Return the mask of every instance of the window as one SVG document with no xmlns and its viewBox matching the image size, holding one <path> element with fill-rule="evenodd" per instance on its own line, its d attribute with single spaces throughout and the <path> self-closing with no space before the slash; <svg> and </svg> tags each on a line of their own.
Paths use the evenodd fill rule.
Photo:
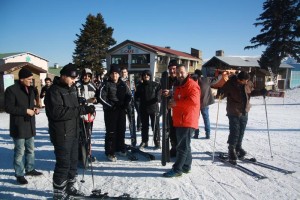
<svg viewBox="0 0 300 200">
<path fill-rule="evenodd" d="M 126 66 L 127 68 L 128 64 L 128 55 L 112 55 L 111 58 L 111 64 L 116 64 L 120 66 Z"/>
<path fill-rule="evenodd" d="M 148 68 L 150 67 L 149 62 L 150 64 L 150 54 L 132 54 L 131 64 L 131 68 Z"/>
</svg>

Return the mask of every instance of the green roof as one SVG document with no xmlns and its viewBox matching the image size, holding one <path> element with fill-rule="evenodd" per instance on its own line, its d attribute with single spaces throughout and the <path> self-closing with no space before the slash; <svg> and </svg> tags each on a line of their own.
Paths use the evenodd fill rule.
<svg viewBox="0 0 300 200">
<path fill-rule="evenodd" d="M 60 72 L 62 68 L 61 67 L 57 68 L 55 68 L 49 67 L 48 69 L 48 73 L 54 74 L 56 76 L 60 76 Z"/>
<path fill-rule="evenodd" d="M 15 53 L 0 53 L 0 59 L 5 59 L 3 58 L 9 57 L 15 55 L 21 54 L 22 53 L 26 53 L 24 52 L 17 52 Z"/>
</svg>

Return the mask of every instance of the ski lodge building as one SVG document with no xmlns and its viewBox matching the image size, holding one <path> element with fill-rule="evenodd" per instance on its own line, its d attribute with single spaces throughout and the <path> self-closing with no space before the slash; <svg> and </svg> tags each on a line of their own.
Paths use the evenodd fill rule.
<svg viewBox="0 0 300 200">
<path fill-rule="evenodd" d="M 202 69 L 204 75 L 210 77 L 216 76 L 216 72 L 220 71 L 220 72 L 228 70 L 232 70 L 241 71 L 241 70 L 249 72 L 251 77 L 251 80 L 254 84 L 255 88 L 260 89 L 265 87 L 270 90 L 271 89 L 275 89 L 273 85 L 274 85 L 270 72 L 264 69 L 261 69 L 258 62 L 260 57 L 235 56 L 224 56 L 224 52 L 225 51 L 221 50 L 216 51 L 216 55 L 203 64 Z M 280 66 L 279 73 L 277 76 L 277 84 L 279 89 L 284 90 L 290 88 L 295 87 L 296 84 L 300 82 L 299 70 L 296 70 L 296 67 L 290 64 L 282 63 Z"/>
<path fill-rule="evenodd" d="M 151 70 L 153 80 L 159 80 L 162 72 L 167 70 L 167 67 L 170 60 L 175 59 L 180 63 L 184 64 L 187 68 L 189 72 L 193 73 L 197 69 L 201 69 L 202 63 L 203 63 L 202 56 L 202 51 L 192 48 L 191 49 L 191 54 L 171 49 L 170 47 L 161 47 L 149 44 L 127 40 L 123 42 L 108 50 L 106 59 L 108 71 L 109 71 L 110 65 L 113 64 L 117 65 L 120 67 L 126 67 L 129 73 L 137 75 L 144 70 Z"/>
</svg>

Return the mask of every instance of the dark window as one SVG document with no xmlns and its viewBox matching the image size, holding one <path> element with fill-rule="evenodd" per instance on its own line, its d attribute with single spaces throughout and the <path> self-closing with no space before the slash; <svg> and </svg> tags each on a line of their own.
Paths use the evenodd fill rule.
<svg viewBox="0 0 300 200">
<path fill-rule="evenodd" d="M 128 55 L 112 55 L 111 58 L 111 64 L 115 64 L 120 66 L 121 67 L 128 67 Z"/>
<path fill-rule="evenodd" d="M 132 54 L 131 65 L 132 68 L 149 68 L 150 66 L 150 54 Z"/>
</svg>

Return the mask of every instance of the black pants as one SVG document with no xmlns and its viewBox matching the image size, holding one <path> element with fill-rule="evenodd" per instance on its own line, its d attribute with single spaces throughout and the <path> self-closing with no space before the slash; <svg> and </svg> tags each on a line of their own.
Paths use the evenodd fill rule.
<svg viewBox="0 0 300 200">
<path fill-rule="evenodd" d="M 136 125 L 137 129 L 140 129 L 141 127 L 140 110 L 140 104 L 137 100 L 136 102 L 135 100 L 134 105 L 137 112 L 137 118 Z"/>
<path fill-rule="evenodd" d="M 106 129 L 105 142 L 105 154 L 108 155 L 114 155 L 115 153 L 116 152 L 125 151 L 125 141 L 126 121 L 126 116 L 125 109 L 118 109 L 114 110 L 110 110 L 104 111 L 104 117 Z"/>
<path fill-rule="evenodd" d="M 53 177 L 53 182 L 58 185 L 61 185 L 64 181 L 69 180 L 75 178 L 75 177 L 77 173 L 78 151 L 78 137 L 75 136 L 77 135 L 66 134 L 66 136 L 61 140 L 57 140 L 53 143 L 54 147 L 54 151 L 56 158 L 56 162 Z"/>
<path fill-rule="evenodd" d="M 141 135 L 142 133 L 142 142 L 146 142 L 145 143 L 149 141 L 149 117 L 151 121 L 151 125 L 153 132 L 154 130 L 154 140 L 155 142 L 159 142 L 160 140 L 160 133 L 159 122 L 159 118 L 155 113 L 149 114 L 145 111 L 146 112 L 141 111 L 141 114 L 142 130 Z"/>
<path fill-rule="evenodd" d="M 244 135 L 244 131 L 245 131 L 248 119 L 248 115 L 246 112 L 246 114 L 239 117 L 237 116 L 228 116 L 229 122 L 229 131 L 230 131 L 227 143 L 235 147 L 240 147 L 242 146 L 242 142 Z"/>
</svg>

